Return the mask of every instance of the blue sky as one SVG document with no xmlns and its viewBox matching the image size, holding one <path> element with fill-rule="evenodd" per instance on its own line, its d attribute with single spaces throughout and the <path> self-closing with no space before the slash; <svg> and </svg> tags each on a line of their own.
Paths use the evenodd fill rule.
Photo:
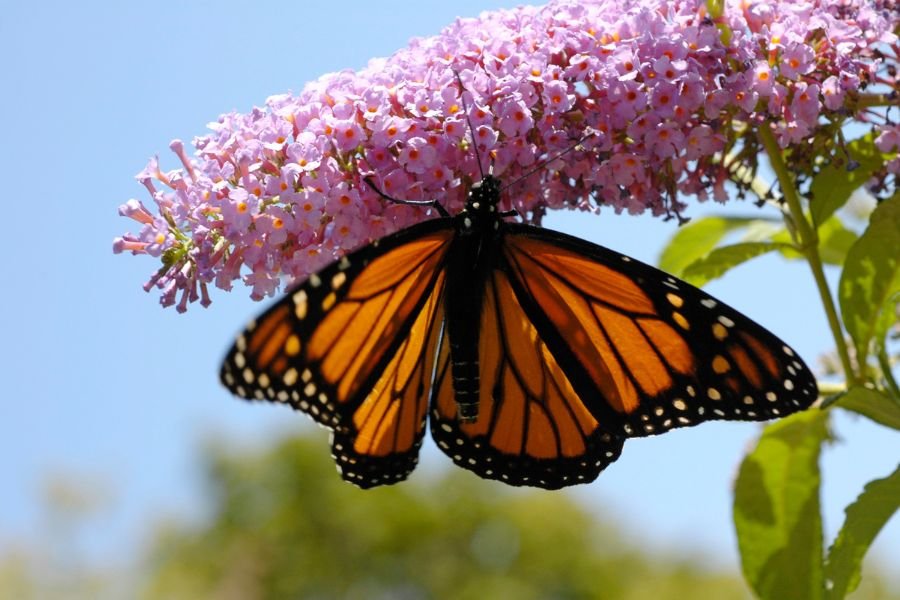
<svg viewBox="0 0 900 600">
<path fill-rule="evenodd" d="M 235 332 L 260 308 L 242 287 L 230 294 L 217 290 L 209 310 L 193 305 L 186 315 L 159 308 L 156 295 L 143 292 L 141 285 L 158 265 L 149 258 L 111 254 L 112 239 L 134 225 L 116 214 L 117 205 L 146 193 L 132 178 L 156 152 L 167 170 L 178 165 L 166 148 L 173 137 L 189 142 L 223 111 L 247 111 L 270 95 L 300 89 L 308 81 L 332 70 L 363 67 L 369 58 L 390 54 L 414 36 L 432 35 L 455 18 L 517 3 L 489 0 L 446 3 L 345 2 L 334 12 L 330 3 L 162 1 L 156 3 L 48 2 L 39 14 L 18 2 L 6 7 L 0 25 L 0 48 L 6 85 L 0 101 L 5 121 L 2 149 L 8 230 L 0 239 L 6 262 L 5 292 L 0 297 L 0 368 L 6 385 L 0 403 L 0 549 L 37 536 L 41 522 L 38 498 L 48 477 L 61 473 L 110 492 L 101 522 L 85 543 L 100 559 L 136 551 L 155 520 L 166 514 L 199 515 L 203 505 L 198 452 L 211 437 L 223 437 L 245 447 L 263 446 L 284 433 L 309 427 L 308 419 L 280 407 L 246 404 L 233 399 L 217 382 L 218 365 Z M 759 429 L 757 424 L 713 423 L 656 437 L 629 441 L 621 458 L 594 483 L 573 492 L 591 508 L 628 528 L 636 541 L 651 547 L 705 554 L 720 566 L 738 564 L 730 513 L 730 488 L 739 460 Z M 827 327 L 807 268 L 768 257 L 753 261 L 707 289 L 783 337 L 811 363 L 830 346 Z M 900 453 L 900 437 L 860 419 L 837 414 L 834 427 L 840 441 L 823 457 L 826 530 L 831 537 L 842 520 L 842 511 L 868 480 L 890 474 Z M 652 263 L 677 225 L 648 217 L 617 216 L 607 210 L 601 215 L 554 214 L 544 223 Z M 900 556 L 900 523 L 895 519 L 881 534 L 873 554 Z M 750 202 L 726 206 L 691 206 L 690 217 L 711 213 L 761 214 Z M 419 470 L 448 468 L 449 461 L 430 447 Z"/>
</svg>

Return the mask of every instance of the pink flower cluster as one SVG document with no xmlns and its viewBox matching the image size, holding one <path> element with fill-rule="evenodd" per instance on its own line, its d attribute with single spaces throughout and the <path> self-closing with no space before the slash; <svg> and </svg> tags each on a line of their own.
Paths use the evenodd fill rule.
<svg viewBox="0 0 900 600">
<path fill-rule="evenodd" d="M 634 213 L 675 214 L 683 207 L 675 195 L 725 200 L 722 155 L 734 146 L 742 130 L 769 123 L 782 147 L 805 142 L 816 130 L 825 114 L 843 110 L 862 87 L 875 81 L 885 60 L 896 65 L 898 11 L 891 1 L 726 2 L 722 14 L 712 14 L 700 0 L 556 1 L 541 8 L 525 7 L 458 20 L 435 37 L 419 39 L 387 59 L 373 60 L 366 69 L 329 74 L 307 85 L 301 94 L 270 97 L 263 108 L 221 116 L 208 135 L 194 139 L 195 155 L 189 158 L 179 140 L 170 145 L 183 167 L 164 173 L 155 158 L 138 177 L 155 203 L 155 213 L 135 199 L 121 206 L 119 213 L 140 222 L 141 231 L 115 239 L 114 250 L 161 257 L 162 267 L 144 287 L 162 289 L 162 304 L 183 311 L 192 300 L 209 304 L 208 283 L 227 290 L 239 278 L 251 287 L 254 299 L 274 294 L 282 278 L 300 279 L 357 246 L 433 215 L 421 208 L 386 203 L 361 180 L 368 175 L 389 196 L 410 200 L 437 199 L 452 214 L 463 206 L 466 190 L 490 166 L 506 183 L 518 182 L 506 191 L 505 206 L 536 222 L 547 208 L 572 207 L 593 211 L 604 205 Z M 475 143 L 484 164 L 477 164 Z"/>
</svg>

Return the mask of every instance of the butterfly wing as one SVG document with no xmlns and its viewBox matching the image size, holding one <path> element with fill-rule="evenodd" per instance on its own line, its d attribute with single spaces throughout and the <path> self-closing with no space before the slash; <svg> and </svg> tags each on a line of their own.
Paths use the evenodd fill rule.
<svg viewBox="0 0 900 600">
<path fill-rule="evenodd" d="M 415 466 L 422 437 L 438 339 L 443 316 L 444 263 L 454 231 L 451 219 L 436 219 L 401 231 L 348 255 L 297 286 L 246 328 L 222 362 L 221 379 L 227 388 L 244 399 L 283 402 L 310 415 L 314 420 L 332 430 L 332 452 L 343 478 L 363 488 L 403 480 Z"/>
<path fill-rule="evenodd" d="M 480 401 L 478 416 L 474 422 L 462 422 L 457 417 L 457 404 L 453 390 L 449 344 L 445 335 L 439 349 L 431 409 L 431 432 L 438 446 L 458 465 L 486 478 L 497 479 L 512 485 L 528 485 L 550 489 L 591 481 L 620 454 L 623 440 L 607 431 L 579 398 L 566 375 L 518 301 L 505 272 L 495 269 L 486 283 L 479 341 Z"/>
<path fill-rule="evenodd" d="M 815 377 L 792 349 L 761 326 L 702 291 L 655 268 L 572 236 L 524 225 L 507 224 L 504 239 L 504 266 L 516 295 L 539 334 L 592 413 L 613 435 L 636 436 L 650 435 L 712 419 L 763 420 L 782 416 L 806 408 L 818 397 Z"/>
</svg>

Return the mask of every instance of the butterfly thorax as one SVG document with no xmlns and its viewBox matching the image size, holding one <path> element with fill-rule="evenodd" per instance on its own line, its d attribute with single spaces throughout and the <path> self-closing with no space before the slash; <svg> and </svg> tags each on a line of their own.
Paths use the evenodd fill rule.
<svg viewBox="0 0 900 600">
<path fill-rule="evenodd" d="M 456 235 L 448 254 L 447 285 L 444 300 L 446 319 L 446 333 L 449 337 L 453 382 L 459 420 L 474 421 L 478 418 L 479 392 L 479 358 L 478 353 L 485 288 L 500 252 L 502 214 L 497 211 L 500 194 L 500 180 L 489 175 L 470 189 L 465 209 L 456 216 Z"/>
</svg>

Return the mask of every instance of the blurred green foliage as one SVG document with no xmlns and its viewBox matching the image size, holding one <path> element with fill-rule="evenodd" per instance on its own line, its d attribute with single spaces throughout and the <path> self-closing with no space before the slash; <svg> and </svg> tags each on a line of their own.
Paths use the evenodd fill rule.
<svg viewBox="0 0 900 600">
<path fill-rule="evenodd" d="M 745 599 L 752 597 L 738 574 L 712 570 L 696 553 L 662 554 L 635 542 L 599 510 L 588 511 L 568 493 L 516 488 L 481 480 L 467 472 L 454 468 L 434 474 L 421 469 L 405 484 L 363 491 L 343 482 L 335 472 L 323 436 L 306 433 L 257 451 L 227 447 L 224 441 L 208 446 L 205 458 L 207 501 L 201 520 L 146 523 L 150 544 L 145 553 L 122 552 L 99 565 L 84 556 L 84 532 L 102 525 L 110 506 L 107 489 L 98 495 L 96 481 L 69 477 L 52 481 L 45 490 L 44 531 L 26 544 L 0 546 L 0 600 L 199 599 L 234 600 L 317 598 L 413 599 L 594 598 L 635 600 L 676 598 Z M 870 567 L 853 600 L 900 599 L 900 591 L 889 592 L 878 572 Z"/>
<path fill-rule="evenodd" d="M 362 491 L 339 480 L 322 440 L 305 437 L 286 440 L 267 452 L 254 455 L 225 452 L 221 447 L 210 452 L 209 481 L 214 503 L 209 522 L 196 528 L 173 523 L 160 533 L 144 598 L 406 598 L 628 598 L 749 598 L 738 575 L 710 572 L 692 556 L 653 556 L 627 542 L 626 535 L 610 523 L 600 523 L 566 493 L 516 489 L 483 480 L 456 468 L 432 479 L 420 471 L 406 484 Z"/>
</svg>

